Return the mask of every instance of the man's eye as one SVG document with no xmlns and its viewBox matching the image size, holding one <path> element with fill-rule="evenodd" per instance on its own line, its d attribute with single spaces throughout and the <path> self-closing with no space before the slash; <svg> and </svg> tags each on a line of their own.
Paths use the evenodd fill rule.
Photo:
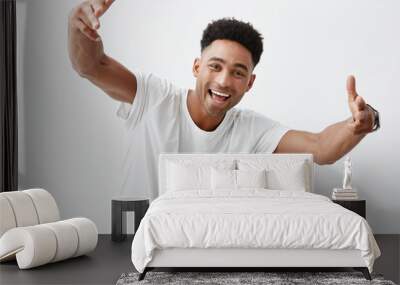
<svg viewBox="0 0 400 285">
<path fill-rule="evenodd" d="M 219 66 L 216 64 L 211 64 L 209 65 L 210 69 L 214 70 L 218 70 Z"/>
<path fill-rule="evenodd" d="M 234 71 L 234 75 L 239 77 L 243 77 L 244 75 L 244 73 L 240 71 Z"/>
</svg>

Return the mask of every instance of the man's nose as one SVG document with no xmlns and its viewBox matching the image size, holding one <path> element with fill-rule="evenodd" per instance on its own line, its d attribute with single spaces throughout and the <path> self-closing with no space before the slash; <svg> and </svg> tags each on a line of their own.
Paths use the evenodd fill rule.
<svg viewBox="0 0 400 285">
<path fill-rule="evenodd" d="M 221 87 L 229 87 L 230 85 L 230 75 L 228 71 L 220 71 L 215 79 L 216 83 Z"/>
</svg>

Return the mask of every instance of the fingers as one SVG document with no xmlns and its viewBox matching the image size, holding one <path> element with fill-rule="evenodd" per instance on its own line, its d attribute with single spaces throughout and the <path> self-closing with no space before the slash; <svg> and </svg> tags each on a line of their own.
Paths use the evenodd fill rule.
<svg viewBox="0 0 400 285">
<path fill-rule="evenodd" d="M 352 122 L 350 123 L 350 127 L 353 133 L 355 134 L 359 134 L 366 133 L 372 131 L 373 126 L 374 122 L 374 118 L 373 114 L 369 108 L 367 106 L 363 98 L 359 96 L 358 96 L 355 102 L 351 103 L 354 105 L 354 111 L 352 111 Z"/>
<path fill-rule="evenodd" d="M 100 37 L 96 31 L 89 28 L 84 22 L 80 20 L 76 20 L 75 26 L 88 38 L 91 40 L 95 41 L 99 41 L 100 39 Z"/>
<path fill-rule="evenodd" d="M 92 5 L 88 2 L 84 2 L 74 10 L 74 15 L 72 18 L 72 22 L 75 27 L 79 29 L 81 33 L 91 40 L 95 41 L 99 41 L 100 37 L 96 31 L 100 26 L 98 18 L 94 15 L 94 11 Z"/>
<path fill-rule="evenodd" d="M 366 102 L 365 101 L 361 96 L 357 96 L 356 100 L 355 101 L 355 105 L 356 103 L 357 110 L 362 111 L 360 110 L 365 110 L 366 106 Z"/>
<path fill-rule="evenodd" d="M 94 1 L 92 4 L 93 10 L 96 17 L 101 17 L 108 9 L 112 4 L 115 1 L 113 0 L 107 0 L 103 1 Z"/>
<path fill-rule="evenodd" d="M 356 93 L 356 84 L 354 76 L 350 75 L 347 79 L 347 83 L 348 101 L 350 110 L 354 118 L 356 113 L 358 112 L 366 109 L 366 103 L 364 99 Z"/>
<path fill-rule="evenodd" d="M 94 15 L 98 18 L 104 14 L 106 10 L 107 10 L 105 5 L 104 5 L 100 2 L 96 2 L 98 1 L 91 3 L 94 13 Z"/>
<path fill-rule="evenodd" d="M 107 7 L 111 6 L 111 4 L 116 0 L 105 0 L 105 5 L 109 6 Z"/>
<path fill-rule="evenodd" d="M 357 96 L 356 100 L 354 102 L 350 102 L 349 104 L 350 110 L 352 114 L 353 120 L 355 122 L 359 122 L 362 124 L 366 123 L 366 120 L 368 120 L 369 112 L 369 111 L 364 100 L 361 96 Z"/>
<path fill-rule="evenodd" d="M 349 124 L 351 131 L 355 134 L 361 134 L 366 133 L 371 131 L 373 127 L 373 117 L 371 114 L 371 112 L 367 106 L 365 101 L 363 97 L 359 96 L 356 91 L 356 84 L 354 76 L 350 75 L 347 79 L 347 88 L 349 108 L 350 108 L 352 115 L 352 119 Z"/>
<path fill-rule="evenodd" d="M 357 96 L 356 90 L 356 86 L 355 77 L 353 75 L 349 75 L 347 79 L 347 84 L 346 84 L 348 96 L 348 101 L 351 102 L 355 101 L 355 100 Z"/>
<path fill-rule="evenodd" d="M 103 15 L 108 9 L 112 4 L 115 0 L 89 0 L 84 2 L 73 10 L 72 16 L 70 19 L 74 26 L 78 29 L 87 37 L 92 40 L 99 41 L 100 38 L 96 30 L 100 28 L 99 17 Z"/>
<path fill-rule="evenodd" d="M 373 127 L 372 122 L 373 122 L 372 120 L 368 118 L 364 118 L 364 120 L 356 120 L 350 123 L 349 126 L 352 133 L 357 135 L 358 134 L 364 134 L 372 131 Z"/>
<path fill-rule="evenodd" d="M 368 110 L 362 110 L 364 111 L 360 111 L 356 113 L 353 117 L 353 118 L 355 121 L 355 122 L 359 121 L 361 123 L 365 123 L 369 118 L 369 114 Z"/>
<path fill-rule="evenodd" d="M 364 100 L 361 96 L 357 96 L 355 100 L 356 101 L 350 101 L 349 104 L 349 108 L 353 116 L 358 112 L 363 110 L 366 109 L 366 104 Z"/>
<path fill-rule="evenodd" d="M 99 28 L 100 24 L 97 18 L 94 13 L 92 6 L 89 4 L 82 6 L 79 17 L 87 26 L 94 30 Z"/>
</svg>

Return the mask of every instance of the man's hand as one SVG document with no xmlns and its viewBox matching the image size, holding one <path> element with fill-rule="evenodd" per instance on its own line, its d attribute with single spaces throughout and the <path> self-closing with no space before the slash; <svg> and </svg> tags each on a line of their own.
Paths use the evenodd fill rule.
<svg viewBox="0 0 400 285">
<path fill-rule="evenodd" d="M 374 123 L 374 115 L 373 111 L 365 102 L 363 98 L 356 93 L 355 80 L 354 76 L 349 76 L 347 80 L 347 87 L 349 107 L 352 113 L 352 118 L 334 124 L 327 127 L 322 131 L 318 133 L 313 133 L 304 131 L 290 130 L 283 136 L 274 152 L 277 153 L 312 153 L 314 156 L 314 161 L 320 165 L 333 163 L 347 153 L 365 137 L 365 134 L 372 131 Z M 350 127 L 351 132 L 348 131 Z"/>
<path fill-rule="evenodd" d="M 95 41 L 100 41 L 100 37 L 97 31 L 100 27 L 99 18 L 108 10 L 111 5 L 115 0 L 89 0 L 84 2 L 72 10 L 70 17 L 70 23 L 71 27 L 77 29 L 89 39 Z"/>
<path fill-rule="evenodd" d="M 349 125 L 351 130 L 353 134 L 365 134 L 371 132 L 373 128 L 374 124 L 374 114 L 371 108 L 368 106 L 363 98 L 357 94 L 356 89 L 355 77 L 351 75 L 347 78 L 347 82 L 348 102 L 350 110 L 352 114 L 352 118 L 350 120 Z"/>
<path fill-rule="evenodd" d="M 137 86 L 136 76 L 121 64 L 111 57 L 105 54 L 102 41 L 97 32 L 100 26 L 99 19 L 110 7 L 115 0 L 89 0 L 82 3 L 73 9 L 69 16 L 68 47 L 70 60 L 75 71 L 82 77 L 87 79 L 101 89 L 112 98 L 122 102 L 132 103 L 136 94 Z"/>
</svg>

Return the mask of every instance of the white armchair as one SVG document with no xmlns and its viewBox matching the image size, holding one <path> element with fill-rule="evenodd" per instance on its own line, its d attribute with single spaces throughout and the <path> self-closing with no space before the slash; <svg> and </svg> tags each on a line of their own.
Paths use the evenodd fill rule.
<svg viewBox="0 0 400 285">
<path fill-rule="evenodd" d="M 50 193 L 43 189 L 28 189 L 30 190 L 6 192 L 0 193 L 0 262 L 16 259 L 20 269 L 26 269 L 83 255 L 95 249 L 98 238 L 98 233 L 96 225 L 90 220 L 86 218 L 76 218 L 60 221 L 60 215 L 56 202 Z"/>
</svg>

